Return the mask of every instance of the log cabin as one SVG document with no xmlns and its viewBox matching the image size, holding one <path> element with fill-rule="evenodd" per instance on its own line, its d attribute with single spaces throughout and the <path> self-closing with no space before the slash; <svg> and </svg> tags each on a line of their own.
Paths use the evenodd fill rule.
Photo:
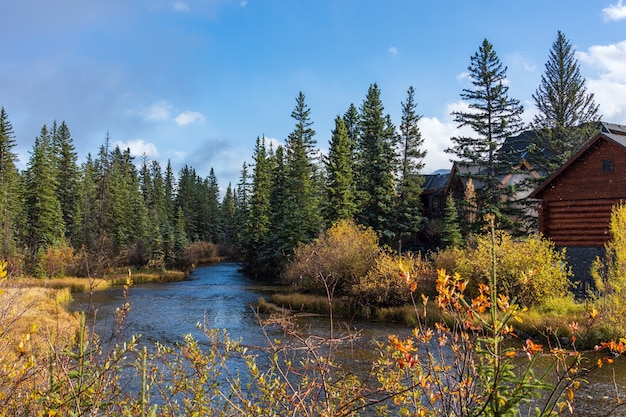
<svg viewBox="0 0 626 417">
<path fill-rule="evenodd" d="M 557 247 L 601 247 L 610 239 L 609 228 L 610 217 L 613 206 L 621 201 L 626 201 L 626 126 L 604 123 L 602 131 L 587 142 L 574 156 L 530 194 L 530 198 L 538 199 L 538 228 L 541 233 L 553 241 Z"/>
</svg>

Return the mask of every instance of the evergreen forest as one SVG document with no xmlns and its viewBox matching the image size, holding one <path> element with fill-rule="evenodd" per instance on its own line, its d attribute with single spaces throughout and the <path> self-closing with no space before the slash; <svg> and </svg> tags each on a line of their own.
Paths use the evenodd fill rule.
<svg viewBox="0 0 626 417">
<path fill-rule="evenodd" d="M 472 179 L 484 185 L 481 190 L 466 190 L 466 199 L 448 200 L 445 219 L 426 219 L 421 205 L 424 159 L 427 151 L 418 124 L 420 119 L 414 87 L 409 87 L 401 107 L 401 119 L 394 121 L 385 110 L 378 85 L 372 83 L 360 105 L 349 104 L 344 114 L 336 116 L 326 155 L 319 151 L 311 111 L 302 92 L 297 95 L 292 113 L 293 129 L 281 145 L 274 146 L 264 137 L 256 137 L 250 161 L 243 164 L 238 182 L 221 188 L 212 168 L 205 178 L 188 165 L 175 172 L 169 160 L 164 168 L 158 161 L 133 157 L 130 150 L 111 146 L 108 131 L 99 150 L 79 162 L 70 128 L 65 122 L 42 125 L 23 172 L 16 168 L 16 135 L 5 107 L 0 110 L 0 258 L 8 261 L 9 274 L 45 277 L 63 275 L 96 276 L 116 267 L 187 270 L 200 260 L 206 250 L 241 261 L 244 270 L 252 276 L 277 278 L 297 246 L 309 243 L 339 220 L 351 220 L 376 232 L 381 244 L 399 251 L 421 251 L 460 244 L 467 235 L 480 229 L 485 214 L 495 214 L 498 227 L 516 230 L 520 204 L 507 204 L 507 197 L 517 191 L 497 186 L 498 176 L 516 169 L 500 151 L 505 139 L 529 127 L 536 131 L 534 149 L 541 149 L 535 159 L 546 176 L 559 165 L 564 155 L 571 154 L 589 134 L 578 127 L 600 119 L 592 94 L 588 94 L 569 42 L 560 31 L 553 45 L 542 83 L 533 96 L 539 112 L 530 127 L 521 123 L 522 105 L 508 95 L 506 72 L 491 43 L 485 39 L 471 59 L 468 69 L 472 87 L 460 92 L 468 110 L 452 113 L 459 128 L 469 128 L 476 136 L 451 137 L 453 145 L 448 151 L 453 159 L 482 168 Z"/>
</svg>

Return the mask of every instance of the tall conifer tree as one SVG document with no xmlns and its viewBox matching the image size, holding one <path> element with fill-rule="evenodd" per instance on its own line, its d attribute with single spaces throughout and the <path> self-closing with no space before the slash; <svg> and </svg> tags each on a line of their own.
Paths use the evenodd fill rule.
<svg viewBox="0 0 626 417">
<path fill-rule="evenodd" d="M 7 259 L 14 254 L 16 242 L 16 237 L 14 232 L 16 225 L 16 216 L 18 212 L 19 192 L 19 174 L 16 167 L 17 157 L 13 150 L 16 144 L 12 125 L 3 106 L 0 110 L 0 259 Z"/>
<path fill-rule="evenodd" d="M 571 157 L 599 128 L 597 123 L 600 119 L 599 110 L 599 105 L 595 103 L 593 93 L 588 93 L 585 83 L 585 79 L 580 75 L 580 68 L 575 56 L 575 51 L 563 33 L 558 31 L 557 38 L 552 45 L 539 86 L 532 97 L 538 111 L 534 118 L 531 126 L 535 131 L 533 154 L 533 165 L 546 176 L 551 174 Z"/>
<path fill-rule="evenodd" d="M 330 142 L 328 155 L 325 159 L 326 171 L 326 182 L 325 186 L 326 196 L 324 207 L 324 216 L 327 226 L 330 226 L 337 221 L 343 219 L 353 219 L 356 213 L 355 196 L 356 192 L 353 169 L 353 153 L 352 146 L 344 120 L 338 116 L 335 120 L 335 125 Z"/>
<path fill-rule="evenodd" d="M 53 140 L 51 134 L 46 125 L 44 125 L 35 141 L 32 153 L 25 174 L 25 196 L 27 227 L 26 235 L 31 256 L 36 256 L 39 251 L 50 245 L 55 245 L 64 241 L 65 229 L 61 207 L 57 194 L 57 189 Z"/>
<path fill-rule="evenodd" d="M 271 208 L 270 204 L 271 194 L 271 167 L 264 137 L 257 139 L 253 156 L 253 168 L 251 189 L 248 214 L 243 235 L 244 268 L 247 272 L 256 276 L 263 276 L 271 272 L 267 270 L 266 259 L 272 254 L 268 252 L 268 246 L 271 216 Z"/>
<path fill-rule="evenodd" d="M 465 111 L 457 111 L 452 113 L 459 127 L 470 127 L 477 136 L 459 136 L 451 138 L 454 146 L 446 151 L 453 153 L 460 162 L 476 168 L 471 175 L 476 184 L 482 184 L 478 198 L 481 212 L 499 214 L 500 221 L 508 221 L 507 217 L 501 214 L 503 198 L 510 190 L 499 187 L 499 178 L 506 173 L 499 170 L 503 166 L 497 152 L 506 138 L 515 134 L 522 130 L 522 117 L 523 109 L 518 100 L 508 97 L 508 86 L 506 82 L 506 67 L 502 64 L 491 43 L 485 38 L 478 50 L 471 58 L 471 63 L 468 68 L 472 88 L 463 89 L 461 97 L 467 104 L 469 109 Z"/>
<path fill-rule="evenodd" d="M 288 235 L 286 244 L 291 248 L 302 242 L 308 242 L 318 235 L 321 224 L 321 219 L 319 211 L 319 189 L 315 186 L 316 170 L 316 142 L 314 138 L 315 132 L 312 127 L 313 123 L 310 119 L 310 110 L 306 103 L 304 95 L 301 91 L 296 99 L 296 105 L 290 116 L 297 122 L 294 129 L 288 136 L 285 146 L 285 154 L 287 174 L 287 183 L 285 201 L 286 206 L 285 231 Z"/>
<path fill-rule="evenodd" d="M 80 232 L 79 208 L 78 199 L 79 199 L 78 190 L 79 185 L 78 158 L 69 129 L 64 120 L 59 127 L 53 130 L 53 140 L 56 156 L 55 161 L 56 167 L 57 189 L 57 196 L 59 200 L 66 230 L 65 234 L 68 241 L 74 244 L 79 240 Z"/>
<path fill-rule="evenodd" d="M 406 102 L 402 103 L 402 117 L 400 125 L 400 174 L 398 190 L 398 199 L 396 209 L 394 227 L 400 251 L 404 246 L 407 240 L 416 236 L 420 229 L 423 220 L 421 200 L 423 178 L 420 173 L 424 166 L 423 160 L 426 155 L 426 151 L 422 149 L 423 141 L 418 125 L 420 118 L 416 111 L 415 92 L 412 86 L 408 89 Z"/>
<path fill-rule="evenodd" d="M 384 109 L 380 96 L 380 91 L 377 85 L 373 84 L 369 88 L 367 95 L 361 107 L 360 114 L 359 134 L 356 153 L 357 199 L 360 210 L 357 218 L 363 225 L 371 227 L 377 232 L 379 232 L 388 243 L 393 240 L 394 234 L 392 229 L 393 213 L 395 201 L 396 172 L 398 167 L 398 160 L 396 150 L 397 139 L 394 127 L 389 115 L 384 115 Z"/>
</svg>

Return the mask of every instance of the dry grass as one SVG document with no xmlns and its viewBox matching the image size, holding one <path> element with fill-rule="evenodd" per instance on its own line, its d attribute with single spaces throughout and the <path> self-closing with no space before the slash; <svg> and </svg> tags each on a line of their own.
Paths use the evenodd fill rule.
<svg viewBox="0 0 626 417">
<path fill-rule="evenodd" d="M 58 289 L 35 287 L 10 287 L 5 280 L 0 291 L 0 393 L 5 394 L 12 391 L 5 383 L 29 380 L 30 384 L 23 384 L 23 387 L 44 382 L 47 377 L 47 365 L 51 352 L 65 350 L 73 345 L 79 321 L 77 315 L 68 312 L 65 308 L 71 298 L 69 288 Z"/>
<path fill-rule="evenodd" d="M 103 279 L 108 281 L 113 285 L 122 285 L 126 283 L 127 279 L 131 279 L 133 283 L 166 282 L 170 282 L 181 281 L 186 278 L 187 274 L 182 271 L 165 271 L 161 272 L 147 271 L 133 271 L 129 269 L 128 271 L 110 274 L 106 274 Z"/>
<path fill-rule="evenodd" d="M 109 279 L 95 278 L 64 277 L 62 278 L 41 279 L 31 278 L 23 278 L 14 282 L 15 285 L 21 287 L 38 287 L 52 289 L 62 289 L 67 288 L 72 293 L 77 293 L 104 290 L 110 288 L 113 282 Z"/>
</svg>

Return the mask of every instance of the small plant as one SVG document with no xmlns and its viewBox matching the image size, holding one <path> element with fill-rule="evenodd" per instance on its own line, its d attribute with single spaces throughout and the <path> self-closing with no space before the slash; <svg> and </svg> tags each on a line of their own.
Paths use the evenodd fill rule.
<svg viewBox="0 0 626 417">
<path fill-rule="evenodd" d="M 604 260 L 597 258 L 592 265 L 591 274 L 594 279 L 596 290 L 595 306 L 605 319 L 605 323 L 612 339 L 626 335 L 626 327 L 623 318 L 626 314 L 626 205 L 619 204 L 614 207 L 611 215 L 610 226 L 611 240 L 605 244 L 605 255 Z"/>
<path fill-rule="evenodd" d="M 515 334 L 513 323 L 520 318 L 521 308 L 505 294 L 499 292 L 496 262 L 499 255 L 496 234 L 492 227 L 491 261 L 492 268 L 488 283 L 478 283 L 477 294 L 472 298 L 466 298 L 467 282 L 457 273 L 451 276 L 443 270 L 439 270 L 435 303 L 453 320 L 437 323 L 432 328 L 421 323 L 415 329 L 412 336 L 402 339 L 389 335 L 389 343 L 384 346 L 385 355 L 377 362 L 377 373 L 380 383 L 393 399 L 393 405 L 386 404 L 378 406 L 380 414 L 386 415 L 392 412 L 399 416 L 517 416 L 523 409 L 531 410 L 534 416 L 551 416 L 572 408 L 574 392 L 580 383 L 580 352 L 551 347 L 548 351 L 550 359 L 548 366 L 536 367 L 538 355 L 547 351 L 544 346 L 528 338 L 520 349 L 507 344 L 506 340 Z M 429 299 L 423 295 L 422 300 L 425 308 Z M 407 274 L 410 286 L 412 278 Z"/>
</svg>

